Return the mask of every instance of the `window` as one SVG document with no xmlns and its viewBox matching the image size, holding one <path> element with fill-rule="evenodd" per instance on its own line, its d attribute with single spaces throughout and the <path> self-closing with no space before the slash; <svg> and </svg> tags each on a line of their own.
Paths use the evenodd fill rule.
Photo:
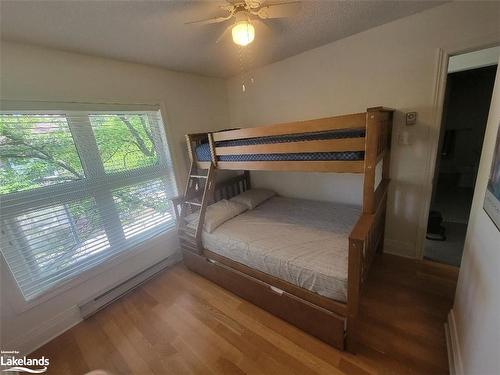
<svg viewBox="0 0 500 375">
<path fill-rule="evenodd" d="M 0 112 L 0 187 L 1 251 L 25 299 L 30 300 L 66 280 L 120 253 L 130 250 L 139 243 L 175 226 L 175 219 L 169 198 L 176 194 L 175 180 L 167 145 L 164 139 L 162 121 L 158 110 L 134 111 L 73 111 Z"/>
</svg>

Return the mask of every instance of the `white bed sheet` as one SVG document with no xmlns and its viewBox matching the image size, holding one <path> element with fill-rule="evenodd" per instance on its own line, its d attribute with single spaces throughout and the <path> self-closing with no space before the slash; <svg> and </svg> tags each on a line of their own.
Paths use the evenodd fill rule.
<svg viewBox="0 0 500 375">
<path fill-rule="evenodd" d="M 347 297 L 348 237 L 361 213 L 360 207 L 325 202 L 279 197 L 274 197 L 252 210 L 247 211 L 227 221 L 211 233 L 203 232 L 202 239 L 204 247 L 213 252 L 301 287 L 338 301 L 345 302 Z"/>
</svg>

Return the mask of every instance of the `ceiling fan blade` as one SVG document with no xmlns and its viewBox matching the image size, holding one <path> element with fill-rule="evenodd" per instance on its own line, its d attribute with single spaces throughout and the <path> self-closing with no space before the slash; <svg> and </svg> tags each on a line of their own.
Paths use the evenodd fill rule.
<svg viewBox="0 0 500 375">
<path fill-rule="evenodd" d="M 194 21 L 184 23 L 186 24 L 209 24 L 220 23 L 225 21 L 228 20 L 233 17 L 233 13 L 230 14 L 230 15 L 223 17 L 218 17 L 207 19 Z"/>
<path fill-rule="evenodd" d="M 251 21 L 254 25 L 256 29 L 256 35 L 258 35 L 260 40 L 261 39 L 266 39 L 272 36 L 273 32 L 273 31 L 270 26 L 267 25 L 263 20 L 259 19 L 255 19 Z"/>
<path fill-rule="evenodd" d="M 230 32 L 232 29 L 234 25 L 232 24 L 231 24 L 223 31 L 216 41 L 216 43 L 218 43 L 222 41 Z"/>
<path fill-rule="evenodd" d="M 262 19 L 281 18 L 291 17 L 297 14 L 300 10 L 301 5 L 299 1 L 289 1 L 291 2 L 273 3 L 269 4 L 262 7 L 256 12 L 258 16 Z"/>
</svg>

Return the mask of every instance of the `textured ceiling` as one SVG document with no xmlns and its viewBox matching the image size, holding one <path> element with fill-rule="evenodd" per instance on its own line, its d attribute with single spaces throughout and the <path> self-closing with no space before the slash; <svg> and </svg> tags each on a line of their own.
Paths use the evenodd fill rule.
<svg viewBox="0 0 500 375">
<path fill-rule="evenodd" d="M 229 23 L 206 25 L 184 25 L 188 21 L 223 15 L 218 6 L 224 1 L 18 1 L 1 0 L 0 5 L 1 37 L 5 40 L 21 42 L 88 54 L 159 66 L 174 70 L 213 76 L 226 77 L 240 73 L 243 68 L 262 66 L 396 19 L 407 16 L 442 3 L 442 2 L 427 1 L 303 1 L 298 15 L 292 18 L 266 21 L 268 28 L 257 25 L 255 42 L 243 50 L 232 43 L 230 34 L 219 43 L 214 43 Z"/>
</svg>

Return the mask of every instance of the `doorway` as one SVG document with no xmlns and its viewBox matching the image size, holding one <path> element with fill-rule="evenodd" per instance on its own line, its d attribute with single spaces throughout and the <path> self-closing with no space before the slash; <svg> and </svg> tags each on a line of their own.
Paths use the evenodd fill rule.
<svg viewBox="0 0 500 375">
<path fill-rule="evenodd" d="M 424 259 L 459 267 L 461 261 L 474 189 L 496 73 L 500 46 L 483 50 L 450 57 L 448 69 L 439 143 L 433 182 L 433 188 L 424 247 Z"/>
</svg>

